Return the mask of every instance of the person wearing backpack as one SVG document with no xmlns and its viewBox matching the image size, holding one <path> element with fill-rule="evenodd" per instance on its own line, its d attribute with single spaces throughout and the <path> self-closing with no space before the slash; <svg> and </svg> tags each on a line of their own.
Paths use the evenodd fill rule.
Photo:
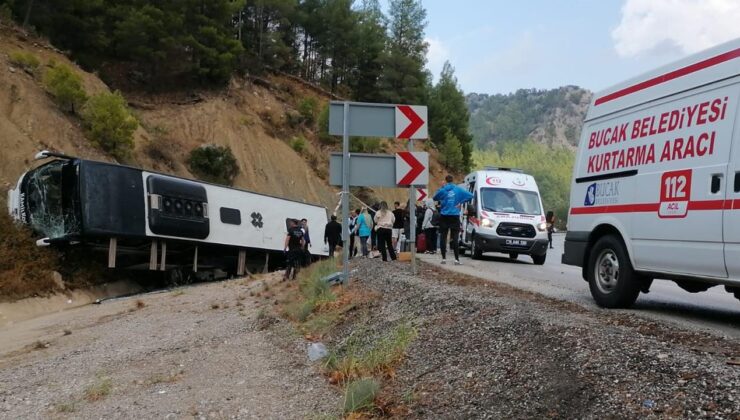
<svg viewBox="0 0 740 420">
<path fill-rule="evenodd" d="M 425 203 L 425 207 L 422 224 L 422 230 L 425 234 L 427 247 L 426 254 L 436 254 L 437 242 L 437 226 L 439 222 L 439 214 L 435 208 L 434 200 L 427 200 Z M 436 224 L 435 221 L 435 213 L 436 215 Z"/>
</svg>

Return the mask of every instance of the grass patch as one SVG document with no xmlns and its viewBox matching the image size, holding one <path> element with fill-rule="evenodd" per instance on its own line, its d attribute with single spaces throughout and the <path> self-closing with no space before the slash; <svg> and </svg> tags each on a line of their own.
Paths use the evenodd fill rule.
<svg viewBox="0 0 740 420">
<path fill-rule="evenodd" d="M 85 398 L 90 402 L 102 400 L 111 394 L 113 385 L 111 379 L 107 377 L 98 377 L 95 382 L 85 389 Z"/>
<path fill-rule="evenodd" d="M 380 385 L 378 381 L 372 378 L 362 378 L 350 382 L 345 389 L 344 406 L 344 412 L 347 414 L 357 412 L 363 412 L 372 411 L 375 407 L 374 402 L 380 390 Z"/>
<path fill-rule="evenodd" d="M 10 54 L 10 62 L 23 69 L 32 73 L 35 73 L 38 69 L 41 63 L 39 59 L 34 55 L 30 53 L 19 51 Z"/>
<path fill-rule="evenodd" d="M 408 321 L 398 325 L 386 334 L 367 345 L 363 345 L 363 340 L 367 339 L 367 331 L 355 330 L 339 348 L 329 354 L 325 365 L 329 372 L 333 382 L 344 382 L 360 377 L 377 375 L 392 376 L 394 366 L 401 361 L 408 347 L 418 334 L 415 328 Z"/>
<path fill-rule="evenodd" d="M 60 413 L 72 413 L 76 412 L 77 408 L 77 402 L 67 402 L 65 403 L 61 403 L 56 405 L 56 411 Z"/>
<path fill-rule="evenodd" d="M 298 295 L 294 296 L 290 303 L 285 306 L 283 313 L 289 318 L 298 322 L 305 322 L 312 313 L 323 305 L 336 301 L 336 296 L 332 291 L 330 286 L 321 279 L 336 271 L 336 262 L 332 260 L 326 260 L 315 263 L 299 274 L 299 282 Z"/>
</svg>

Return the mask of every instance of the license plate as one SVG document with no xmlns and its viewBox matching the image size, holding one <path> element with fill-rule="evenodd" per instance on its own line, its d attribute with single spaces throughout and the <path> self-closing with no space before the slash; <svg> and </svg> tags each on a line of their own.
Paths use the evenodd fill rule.
<svg viewBox="0 0 740 420">
<path fill-rule="evenodd" d="M 507 244 L 505 245 L 520 246 L 527 246 L 527 241 L 525 240 L 513 240 L 507 239 L 505 243 Z"/>
</svg>

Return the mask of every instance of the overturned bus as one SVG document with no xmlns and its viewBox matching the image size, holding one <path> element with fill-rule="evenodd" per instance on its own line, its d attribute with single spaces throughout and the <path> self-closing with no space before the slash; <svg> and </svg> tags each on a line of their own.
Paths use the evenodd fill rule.
<svg viewBox="0 0 740 420">
<path fill-rule="evenodd" d="M 287 220 L 292 219 L 307 219 L 309 225 L 322 230 L 327 221 L 327 211 L 324 207 L 144 170 L 121 165 L 81 159 L 47 151 L 36 154 L 36 160 L 54 159 L 23 174 L 15 187 L 8 192 L 8 207 L 13 218 L 29 226 L 39 236 L 38 245 L 81 245 L 107 252 L 108 267 L 135 268 L 165 271 L 177 282 L 192 276 L 204 279 L 230 275 L 244 275 L 248 270 L 248 264 L 255 266 L 278 264 L 282 261 Z M 327 250 L 318 247 L 310 252 L 317 257 L 327 255 Z"/>
</svg>

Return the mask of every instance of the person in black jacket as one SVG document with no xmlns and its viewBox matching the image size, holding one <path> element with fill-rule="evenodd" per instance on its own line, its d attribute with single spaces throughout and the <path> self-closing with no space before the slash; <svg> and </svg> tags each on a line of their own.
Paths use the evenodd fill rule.
<svg viewBox="0 0 740 420">
<path fill-rule="evenodd" d="M 331 216 L 331 221 L 327 223 L 326 228 L 325 226 L 324 243 L 327 244 L 328 242 L 329 250 L 329 256 L 333 257 L 337 245 L 341 242 L 342 230 L 342 226 L 337 220 L 336 214 Z"/>
</svg>

